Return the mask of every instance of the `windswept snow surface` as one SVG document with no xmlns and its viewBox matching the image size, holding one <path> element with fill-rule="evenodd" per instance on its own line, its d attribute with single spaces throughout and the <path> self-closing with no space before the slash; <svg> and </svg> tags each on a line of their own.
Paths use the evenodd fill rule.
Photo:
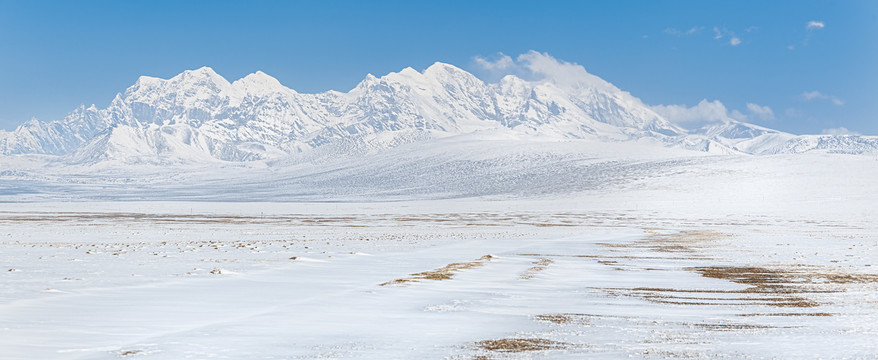
<svg viewBox="0 0 878 360">
<path fill-rule="evenodd" d="M 82 359 L 281 358 L 285 359 L 500 358 L 873 358 L 878 351 L 878 222 L 878 158 L 864 155 L 814 154 L 758 156 L 715 156 L 642 144 L 528 141 L 497 135 L 493 141 L 444 138 L 430 146 L 413 144 L 363 157 L 306 160 L 177 168 L 100 165 L 62 166 L 40 157 L 6 157 L 15 169 L 2 172 L 0 216 L 0 345 L 3 359 Z"/>
</svg>

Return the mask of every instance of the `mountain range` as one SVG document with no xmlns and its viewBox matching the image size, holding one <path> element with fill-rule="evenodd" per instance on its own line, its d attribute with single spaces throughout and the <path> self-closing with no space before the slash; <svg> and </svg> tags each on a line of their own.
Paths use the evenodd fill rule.
<svg viewBox="0 0 878 360">
<path fill-rule="evenodd" d="M 406 144 L 461 135 L 485 139 L 526 137 L 554 141 L 637 142 L 721 154 L 771 154 L 821 151 L 858 154 L 878 151 L 878 137 L 839 135 L 795 135 L 731 119 L 690 130 L 668 121 L 639 99 L 590 73 L 560 82 L 549 79 L 529 81 L 509 74 L 496 83 L 486 83 L 458 67 L 438 62 L 421 72 L 408 68 L 380 77 L 369 75 L 348 93 L 333 91 L 304 95 L 282 85 L 277 79 L 259 71 L 231 83 L 208 67 L 185 71 L 169 80 L 143 76 L 124 92 L 116 95 L 106 108 L 80 106 L 61 120 L 47 122 L 31 119 L 10 132 L 0 131 L 0 155 L 35 154 L 50 155 L 67 164 L 91 164 L 105 162 L 164 164 L 223 161 L 228 162 L 280 159 L 303 154 L 351 154 L 374 153 Z"/>
</svg>

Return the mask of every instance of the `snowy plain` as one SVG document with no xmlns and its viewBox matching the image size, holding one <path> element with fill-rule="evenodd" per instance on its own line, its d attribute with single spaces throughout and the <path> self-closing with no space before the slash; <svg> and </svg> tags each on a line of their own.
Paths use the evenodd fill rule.
<svg viewBox="0 0 878 360">
<path fill-rule="evenodd" d="M 56 166 L 40 158 L 8 156 L 1 160 L 17 171 L 0 174 L 0 341 L 3 359 L 201 359 L 434 358 L 467 359 L 584 358 L 875 358 L 878 348 L 878 230 L 878 159 L 874 155 L 808 154 L 717 156 L 636 143 L 473 141 L 460 137 L 404 146 L 363 157 L 326 161 L 191 166 L 170 176 L 164 167 Z"/>
<path fill-rule="evenodd" d="M 878 327 L 878 207 L 878 137 L 843 135 L 794 135 L 729 119 L 697 129 L 682 129 L 632 95 L 574 65 L 532 51 L 526 56 L 575 70 L 573 77 L 506 78 L 491 85 L 452 65 L 437 63 L 421 72 L 409 68 L 380 77 L 370 75 L 348 93 L 300 94 L 260 71 L 231 83 L 206 66 L 166 79 L 142 77 L 103 109 L 82 106 L 57 122 L 28 121 L 11 132 L 0 131 L 0 359 L 305 359 L 698 358 L 876 358 Z"/>
</svg>

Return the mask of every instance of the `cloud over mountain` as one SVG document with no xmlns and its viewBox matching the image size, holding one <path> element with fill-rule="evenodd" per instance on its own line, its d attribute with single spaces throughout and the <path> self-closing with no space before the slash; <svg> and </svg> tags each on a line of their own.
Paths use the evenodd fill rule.
<svg viewBox="0 0 878 360">
<path fill-rule="evenodd" d="M 662 146 L 721 153 L 770 153 L 780 151 L 801 151 L 828 146 L 843 152 L 878 148 L 878 141 L 869 138 L 787 144 L 795 136 L 745 123 L 748 119 L 770 120 L 775 116 L 771 108 L 748 102 L 745 113 L 727 109 L 719 100 L 703 100 L 694 106 L 674 105 L 647 106 L 638 98 L 587 72 L 583 66 L 556 59 L 545 53 L 531 51 L 514 58 L 501 54 L 494 60 L 475 58 L 483 69 L 503 76 L 490 84 L 453 65 L 438 62 L 420 72 L 409 67 L 380 77 L 368 75 L 349 92 L 299 93 L 282 85 L 277 79 L 259 71 L 232 82 L 207 67 L 186 71 L 168 79 L 142 77 L 112 100 L 106 108 L 80 107 L 60 120 L 48 122 L 30 120 L 11 132 L 0 132 L 0 154 L 44 154 L 58 156 L 63 162 L 90 163 L 113 161 L 128 163 L 176 163 L 278 159 L 314 153 L 342 156 L 377 152 L 407 144 L 461 135 L 486 137 L 538 138 L 552 141 L 647 142 Z M 836 99 L 815 91 L 802 94 L 807 99 Z"/>
</svg>

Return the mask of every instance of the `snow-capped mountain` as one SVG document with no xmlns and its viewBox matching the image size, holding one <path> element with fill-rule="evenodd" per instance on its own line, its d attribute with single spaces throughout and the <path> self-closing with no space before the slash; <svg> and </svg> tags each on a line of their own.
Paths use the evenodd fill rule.
<svg viewBox="0 0 878 360">
<path fill-rule="evenodd" d="M 669 123 L 632 96 L 597 78 L 569 86 L 548 81 L 534 82 L 508 76 L 496 84 L 486 84 L 471 74 L 451 65 L 436 63 L 422 72 L 409 68 L 379 78 L 369 75 L 351 91 L 343 93 L 333 91 L 317 94 L 298 94 L 264 73 L 257 72 L 231 83 L 207 67 L 184 72 L 170 79 L 142 77 L 104 109 L 80 108 L 61 121 L 45 123 L 32 120 L 0 139 L 0 150 L 7 155 L 29 153 L 63 155 L 76 162 L 92 162 L 115 159 L 127 162 L 181 161 L 211 159 L 242 161 L 278 157 L 331 144 L 368 149 L 379 149 L 419 140 L 482 131 L 504 131 L 563 139 L 588 138 L 619 141 L 647 137 L 670 138 L 684 134 L 684 130 Z"/>
<path fill-rule="evenodd" d="M 436 63 L 422 72 L 409 68 L 380 77 L 369 75 L 348 93 L 333 91 L 316 94 L 300 94 L 259 71 L 231 83 L 208 67 L 186 71 L 167 80 L 143 76 L 104 109 L 80 107 L 61 120 L 49 122 L 30 120 L 11 132 L 0 132 L 0 154 L 44 154 L 62 156 L 66 162 L 91 163 L 113 160 L 129 163 L 170 163 L 216 161 L 244 161 L 284 157 L 316 148 L 334 152 L 371 152 L 418 141 L 477 132 L 515 134 L 558 140 L 630 141 L 646 138 L 661 144 L 708 152 L 757 154 L 819 150 L 843 152 L 866 152 L 878 149 L 878 140 L 866 137 L 799 137 L 746 123 L 730 122 L 688 131 L 665 120 L 637 98 L 590 73 L 560 82 L 552 80 L 529 81 L 510 75 L 491 85 L 465 71 L 448 64 Z"/>
<path fill-rule="evenodd" d="M 760 155 L 815 152 L 853 154 L 878 153 L 878 137 L 872 136 L 846 135 L 795 135 L 751 124 L 734 121 L 729 121 L 722 123 L 710 124 L 694 130 L 680 140 L 682 146 L 691 149 L 711 152 L 726 153 L 738 153 Z"/>
<path fill-rule="evenodd" d="M 710 152 L 723 153 L 730 153 L 760 154 L 773 153 L 782 144 L 797 136 L 752 124 L 729 120 L 725 122 L 708 124 L 691 131 L 689 135 L 683 138 L 681 142 L 686 148 Z"/>
<path fill-rule="evenodd" d="M 830 153 L 858 154 L 875 153 L 878 149 L 878 137 L 872 136 L 846 135 L 802 135 L 794 137 L 783 143 L 779 147 L 774 147 L 762 153 L 793 153 L 812 152 L 816 151 Z"/>
</svg>

